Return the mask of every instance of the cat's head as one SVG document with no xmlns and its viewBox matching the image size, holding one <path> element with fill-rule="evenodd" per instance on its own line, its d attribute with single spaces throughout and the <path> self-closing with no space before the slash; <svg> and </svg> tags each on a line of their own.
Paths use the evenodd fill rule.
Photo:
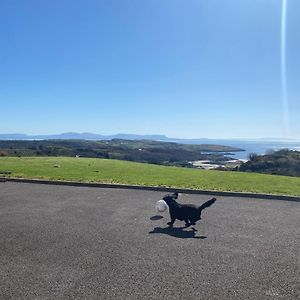
<svg viewBox="0 0 300 300">
<path fill-rule="evenodd" d="M 175 200 L 178 199 L 178 193 L 176 192 L 172 194 L 168 194 L 163 197 L 163 200 L 169 205 L 177 201 Z"/>
</svg>

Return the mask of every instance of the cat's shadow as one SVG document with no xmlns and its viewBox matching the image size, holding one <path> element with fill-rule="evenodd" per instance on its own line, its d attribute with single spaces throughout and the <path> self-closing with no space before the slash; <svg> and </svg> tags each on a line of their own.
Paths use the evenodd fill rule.
<svg viewBox="0 0 300 300">
<path fill-rule="evenodd" d="M 191 228 L 188 230 L 183 230 L 188 228 L 184 227 L 173 227 L 169 226 L 164 228 L 159 227 L 155 227 L 152 232 L 151 230 L 149 233 L 150 234 L 165 234 L 178 238 L 184 238 L 182 239 L 188 238 L 201 239 L 205 239 L 208 237 L 204 236 L 196 236 L 196 234 L 197 230 L 195 228 Z"/>
</svg>

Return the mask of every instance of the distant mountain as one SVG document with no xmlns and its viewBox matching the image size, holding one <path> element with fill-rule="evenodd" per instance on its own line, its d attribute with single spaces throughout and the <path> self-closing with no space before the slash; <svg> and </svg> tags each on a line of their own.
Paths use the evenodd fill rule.
<svg viewBox="0 0 300 300">
<path fill-rule="evenodd" d="M 150 140 L 165 141 L 169 141 L 170 139 L 163 135 L 148 135 L 126 134 L 121 133 L 114 135 L 103 135 L 91 133 L 84 133 L 68 132 L 66 133 L 50 135 L 37 135 L 15 134 L 0 134 L 0 140 L 44 140 L 63 139 L 67 139 L 98 140 L 107 140 L 116 139 L 137 140 Z"/>
<path fill-rule="evenodd" d="M 61 139 L 66 140 L 70 139 L 83 140 L 110 140 L 114 139 L 137 140 L 147 140 L 162 141 L 179 143 L 190 144 L 213 144 L 232 145 L 236 145 L 239 147 L 240 143 L 250 143 L 275 142 L 279 143 L 294 142 L 300 142 L 299 139 L 270 138 L 246 139 L 212 139 L 206 138 L 192 139 L 170 138 L 164 135 L 145 135 L 131 134 L 121 133 L 113 135 L 104 135 L 92 133 L 86 133 L 69 132 L 65 133 L 49 135 L 36 135 L 18 134 L 20 133 L 12 134 L 0 134 L 0 140 L 46 140 Z"/>
</svg>

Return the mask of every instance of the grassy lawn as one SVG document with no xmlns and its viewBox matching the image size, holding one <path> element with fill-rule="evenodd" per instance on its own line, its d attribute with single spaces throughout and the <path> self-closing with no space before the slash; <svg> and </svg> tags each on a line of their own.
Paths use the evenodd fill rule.
<svg viewBox="0 0 300 300">
<path fill-rule="evenodd" d="M 114 160 L 83 158 L 57 157 L 0 157 L 0 176 L 7 176 L 19 178 L 42 179 L 75 181 L 126 184 L 186 188 L 207 190 L 245 192 L 288 195 L 293 195 L 300 196 L 300 178 L 293 177 L 269 175 L 250 173 L 211 171 L 183 168 L 162 166 Z M 12 172 L 8 175 L 3 175 L 7 171 Z"/>
</svg>

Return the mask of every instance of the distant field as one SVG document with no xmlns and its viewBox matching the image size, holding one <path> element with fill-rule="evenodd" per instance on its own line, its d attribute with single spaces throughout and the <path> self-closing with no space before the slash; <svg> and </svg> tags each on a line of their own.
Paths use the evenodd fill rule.
<svg viewBox="0 0 300 300">
<path fill-rule="evenodd" d="M 182 144 L 171 142 L 166 142 L 147 140 L 134 140 L 114 139 L 112 140 L 102 140 L 98 141 L 82 140 L 34 140 L 30 141 L 18 140 L 0 140 L 0 156 L 17 157 L 42 157 L 46 156 L 53 157 L 77 157 L 110 159 L 123 160 L 128 161 L 163 165 L 167 166 L 192 167 L 191 161 L 208 160 L 218 164 L 232 159 L 228 157 L 233 152 L 243 151 L 242 149 L 229 146 L 202 144 Z"/>
<path fill-rule="evenodd" d="M 185 168 L 163 166 L 115 160 L 86 158 L 54 157 L 0 157 L 0 176 L 6 176 L 22 178 L 60 180 L 87 182 L 94 182 L 124 184 L 171 187 L 223 191 L 246 192 L 300 196 L 300 178 L 293 177 L 234 172 L 209 171 Z"/>
</svg>

